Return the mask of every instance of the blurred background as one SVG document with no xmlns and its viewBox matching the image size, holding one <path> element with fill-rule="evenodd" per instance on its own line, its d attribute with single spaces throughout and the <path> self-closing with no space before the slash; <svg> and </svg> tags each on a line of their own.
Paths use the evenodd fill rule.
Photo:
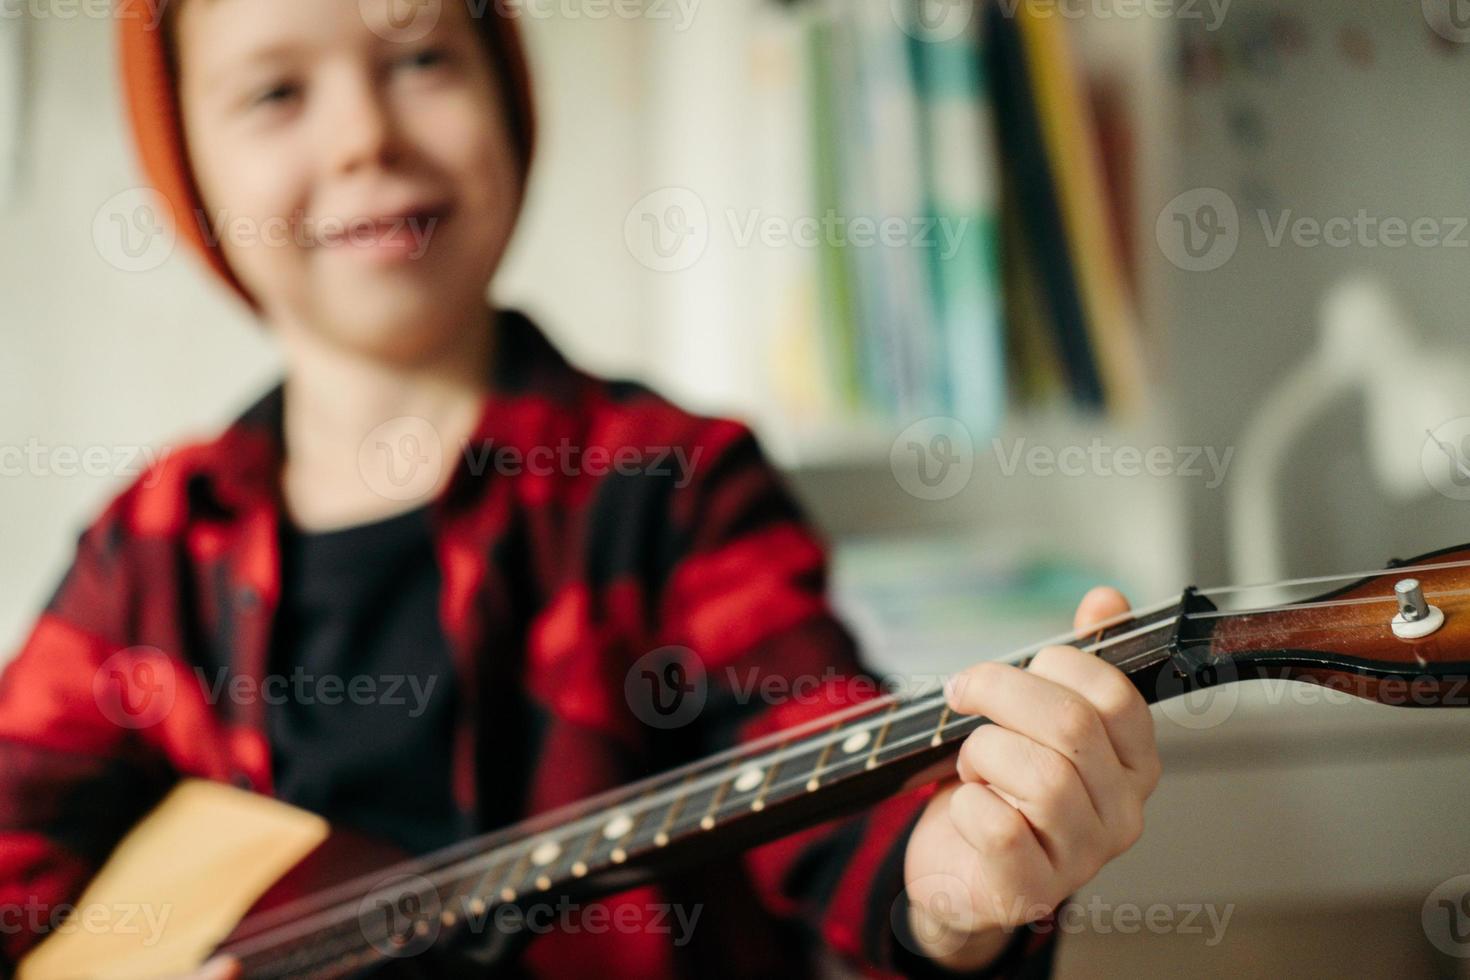
<svg viewBox="0 0 1470 980">
<path fill-rule="evenodd" d="M 1470 357 L 1465 323 L 1470 224 L 1470 7 L 1461 0 L 1349 4 L 1334 0 L 626 0 L 526 0 L 521 4 L 544 128 L 527 210 L 494 294 L 528 311 L 574 360 L 593 371 L 644 379 L 688 408 L 747 419 L 835 546 L 834 598 L 880 668 L 905 676 L 950 670 L 1063 631 L 1084 588 L 1111 581 L 1142 605 L 1197 586 L 1357 571 L 1470 540 Z M 14 649 L 66 565 L 77 531 L 164 446 L 214 432 L 273 381 L 280 362 L 251 318 L 168 239 L 147 240 L 148 200 L 124 133 L 109 20 L 81 2 L 0 3 L 0 323 L 8 341 L 0 375 L 0 659 Z M 1468 976 L 1470 909 L 1446 935 L 1437 903 L 1470 868 L 1469 716 L 1352 705 L 1307 689 L 1242 687 L 1225 701 L 1154 709 L 1167 769 L 1142 842 L 1083 892 L 1060 949 L 1062 976 L 1122 976 L 1157 970 L 1204 976 Z"/>
</svg>

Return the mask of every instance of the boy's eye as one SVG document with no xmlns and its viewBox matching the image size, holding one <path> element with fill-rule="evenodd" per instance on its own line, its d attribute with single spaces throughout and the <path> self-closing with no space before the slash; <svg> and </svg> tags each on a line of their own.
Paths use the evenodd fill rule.
<svg viewBox="0 0 1470 980">
<path fill-rule="evenodd" d="M 298 87 L 293 83 L 281 82 L 260 90 L 251 100 L 251 105 L 257 106 L 283 103 L 294 97 L 298 91 Z"/>
<path fill-rule="evenodd" d="M 401 59 L 398 64 L 412 68 L 427 69 L 437 67 L 448 60 L 448 52 L 440 47 L 430 47 L 418 51 Z"/>
</svg>

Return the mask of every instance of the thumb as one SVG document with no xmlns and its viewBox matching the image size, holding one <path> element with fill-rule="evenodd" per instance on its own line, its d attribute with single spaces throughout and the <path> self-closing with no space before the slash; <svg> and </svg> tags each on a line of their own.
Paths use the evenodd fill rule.
<svg viewBox="0 0 1470 980">
<path fill-rule="evenodd" d="M 1085 631 L 1110 618 L 1128 611 L 1130 607 L 1127 599 L 1117 589 L 1106 586 L 1100 586 L 1092 589 L 1085 595 L 1078 607 L 1074 619 L 1074 629 L 1080 632 Z"/>
</svg>

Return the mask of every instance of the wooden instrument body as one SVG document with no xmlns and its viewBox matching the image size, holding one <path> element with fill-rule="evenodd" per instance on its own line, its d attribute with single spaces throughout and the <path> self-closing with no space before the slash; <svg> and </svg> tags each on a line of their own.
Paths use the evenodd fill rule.
<svg viewBox="0 0 1470 980">
<path fill-rule="evenodd" d="M 252 912 L 284 901 L 297 890 L 316 887 L 304 878 L 326 872 L 321 861 L 307 861 L 315 853 L 340 855 L 327 822 L 314 814 L 225 784 L 188 779 L 180 783 L 115 849 L 110 859 L 75 904 L 74 928 L 60 928 L 19 965 L 18 980 L 76 980 L 80 978 L 162 978 L 193 970 Z M 99 932 L 84 925 L 93 908 L 118 921 L 117 928 Z M 143 926 L 140 930 L 121 926 L 124 914 Z M 366 859 L 361 862 L 363 872 L 375 867 Z"/>
</svg>

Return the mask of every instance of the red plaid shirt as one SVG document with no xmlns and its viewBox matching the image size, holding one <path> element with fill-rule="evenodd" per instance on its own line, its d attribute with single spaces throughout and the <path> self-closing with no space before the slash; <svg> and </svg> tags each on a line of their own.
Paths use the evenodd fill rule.
<svg viewBox="0 0 1470 980">
<path fill-rule="evenodd" d="M 745 426 L 684 413 L 639 385 L 598 380 L 571 367 L 525 316 L 501 313 L 496 368 L 471 447 L 505 450 L 527 462 L 534 447 L 579 447 L 584 465 L 487 472 L 486 455 L 466 452 L 431 511 L 442 579 L 439 611 L 455 663 L 458 715 L 452 751 L 454 799 L 483 831 L 650 774 L 653 770 L 840 709 L 862 670 L 852 639 L 825 601 L 825 551 Z M 222 669 L 259 687 L 265 675 L 279 585 L 281 391 L 278 387 L 214 441 L 179 449 L 120 495 L 81 537 L 75 562 L 0 682 L 0 908 L 44 910 L 75 899 L 123 833 L 180 777 L 200 777 L 273 793 L 262 699 L 212 697 L 200 678 Z M 791 947 L 811 935 L 874 976 L 923 970 L 895 944 L 889 913 L 901 893 L 903 847 L 930 790 L 920 790 L 669 880 L 608 898 L 609 921 L 633 921 L 661 902 L 700 907 L 689 942 L 675 945 L 667 929 L 565 930 L 537 937 L 521 960 L 537 975 L 621 977 L 812 975 L 811 954 Z M 667 644 L 697 651 L 712 685 L 710 707 L 686 728 L 664 732 L 639 722 L 625 695 L 624 680 L 637 657 Z M 831 696 L 770 703 L 716 690 L 729 665 L 743 677 L 821 678 Z M 997 975 L 1045 972 L 1052 952 L 1048 934 L 1025 930 L 992 972 Z M 39 938 L 32 929 L 0 929 L 0 975 Z M 635 453 L 644 468 L 593 466 L 592 447 Z"/>
</svg>

